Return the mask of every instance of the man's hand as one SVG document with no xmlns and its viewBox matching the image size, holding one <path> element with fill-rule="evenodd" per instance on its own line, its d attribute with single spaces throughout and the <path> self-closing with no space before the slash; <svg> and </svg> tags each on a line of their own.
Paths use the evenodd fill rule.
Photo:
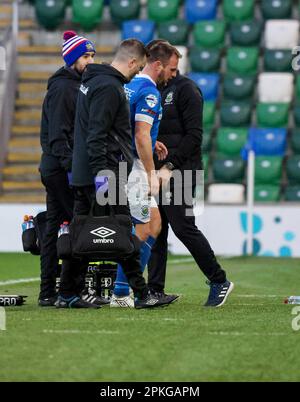
<svg viewBox="0 0 300 402">
<path fill-rule="evenodd" d="M 148 182 L 149 184 L 150 190 L 149 194 L 152 196 L 156 196 L 159 192 L 160 183 L 156 171 L 152 171 L 151 173 L 147 174 L 148 178 Z"/>
<path fill-rule="evenodd" d="M 161 142 L 160 141 L 156 141 L 155 147 L 155 151 L 158 157 L 159 161 L 165 160 L 168 154 L 168 150 L 166 146 Z"/>
<path fill-rule="evenodd" d="M 172 171 L 165 166 L 163 166 L 158 172 L 158 174 L 159 180 L 162 186 L 162 188 L 166 188 L 169 182 L 171 177 L 172 177 Z"/>
</svg>

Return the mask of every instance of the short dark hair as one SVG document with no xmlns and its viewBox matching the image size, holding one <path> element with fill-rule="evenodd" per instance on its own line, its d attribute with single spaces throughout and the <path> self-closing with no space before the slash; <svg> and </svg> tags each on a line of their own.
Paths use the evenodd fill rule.
<svg viewBox="0 0 300 402">
<path fill-rule="evenodd" d="M 172 56 L 175 55 L 179 58 L 183 57 L 182 56 L 178 50 L 167 41 L 162 39 L 155 39 L 157 40 L 153 40 L 147 44 L 146 48 L 149 54 L 147 58 L 147 61 L 151 63 L 151 62 L 160 61 L 163 65 L 167 64 L 167 63 Z"/>
<path fill-rule="evenodd" d="M 144 44 L 140 41 L 136 39 L 132 38 L 125 40 L 121 42 L 117 49 L 115 57 L 116 60 L 122 61 L 126 61 L 131 58 L 142 59 L 145 57 L 148 57 L 148 52 Z"/>
</svg>

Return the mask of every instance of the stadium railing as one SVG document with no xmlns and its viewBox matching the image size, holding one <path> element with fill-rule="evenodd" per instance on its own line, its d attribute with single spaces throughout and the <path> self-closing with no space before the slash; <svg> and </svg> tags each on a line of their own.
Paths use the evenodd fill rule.
<svg viewBox="0 0 300 402">
<path fill-rule="evenodd" d="M 2 61 L 1 66 L 2 70 L 0 70 L 0 193 L 2 190 L 2 169 L 5 162 L 12 123 L 16 89 L 17 63 L 17 48 L 18 26 L 18 0 L 15 0 L 13 4 L 13 9 L 11 25 L 0 34 L 0 45 Z"/>
</svg>

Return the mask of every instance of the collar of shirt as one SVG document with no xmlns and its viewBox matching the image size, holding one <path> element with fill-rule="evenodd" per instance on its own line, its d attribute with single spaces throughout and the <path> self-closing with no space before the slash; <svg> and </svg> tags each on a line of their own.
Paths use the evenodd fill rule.
<svg viewBox="0 0 300 402">
<path fill-rule="evenodd" d="M 135 76 L 138 78 L 145 78 L 149 80 L 156 86 L 157 86 L 157 85 L 153 79 L 148 75 L 146 74 L 141 73 Z"/>
</svg>

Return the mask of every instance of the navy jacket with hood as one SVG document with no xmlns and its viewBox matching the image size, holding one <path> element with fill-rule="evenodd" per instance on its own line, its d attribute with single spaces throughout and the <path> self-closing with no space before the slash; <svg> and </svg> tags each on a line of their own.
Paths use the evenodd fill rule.
<svg viewBox="0 0 300 402">
<path fill-rule="evenodd" d="M 86 186 L 93 185 L 95 177 L 99 171 L 109 169 L 117 172 L 120 160 L 128 162 L 128 172 L 131 170 L 133 159 L 129 104 L 125 94 L 123 86 L 128 80 L 117 70 L 110 65 L 102 64 L 90 64 L 83 76 L 83 78 L 79 93 L 78 98 L 75 122 L 74 139 L 74 147 L 72 171 L 73 186 Z"/>
<path fill-rule="evenodd" d="M 62 67 L 49 79 L 48 83 L 47 92 L 43 105 L 41 125 L 40 138 L 42 150 L 42 154 L 40 166 L 41 175 L 45 177 L 64 172 L 71 171 L 72 163 L 72 154 L 74 130 L 75 115 L 77 98 L 81 80 L 81 75 L 73 69 L 66 67 Z"/>
</svg>

